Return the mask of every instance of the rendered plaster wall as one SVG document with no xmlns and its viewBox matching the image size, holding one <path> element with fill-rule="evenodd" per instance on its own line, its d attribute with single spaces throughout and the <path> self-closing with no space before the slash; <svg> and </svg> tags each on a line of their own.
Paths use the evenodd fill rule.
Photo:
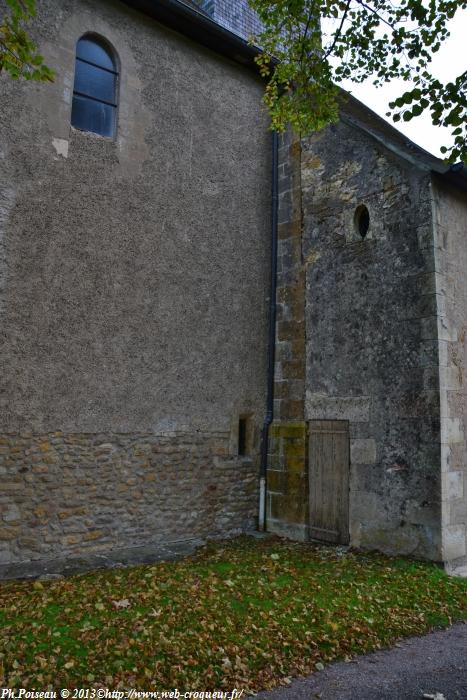
<svg viewBox="0 0 467 700">
<path fill-rule="evenodd" d="M 339 124 L 302 141 L 303 258 L 306 269 L 306 420 L 349 420 L 350 429 L 350 541 L 352 545 L 437 560 L 441 559 L 440 425 L 437 326 L 431 202 L 428 176 L 386 150 L 372 137 L 343 120 Z M 369 210 L 371 227 L 363 240 L 354 224 L 355 209 L 363 203 Z"/>
<path fill-rule="evenodd" d="M 442 535 L 443 557 L 451 571 L 467 567 L 467 450 L 466 446 L 467 424 L 467 196 L 453 187 L 448 188 L 435 178 L 433 182 L 433 205 L 435 228 L 436 291 L 438 300 L 438 322 L 440 393 L 441 398 L 442 500 L 443 531 Z"/>
<path fill-rule="evenodd" d="M 250 487 L 257 447 L 255 428 L 264 413 L 269 254 L 270 136 L 260 104 L 262 85 L 255 76 L 116 2 L 77 0 L 40 0 L 33 35 L 57 77 L 53 84 L 18 83 L 0 75 L 0 214 L 1 338 L 0 561 L 7 562 L 90 548 L 89 532 L 104 532 L 93 546 L 102 548 L 163 538 L 229 533 L 252 524 L 256 505 L 255 487 Z M 103 36 L 114 46 L 120 67 L 118 130 L 114 141 L 70 128 L 75 42 L 89 30 Z M 254 436 L 252 454 L 241 469 L 235 452 L 238 415 L 249 416 Z M 170 440 L 172 477 L 160 488 L 167 466 L 153 447 Z M 141 494 L 155 510 L 141 518 L 131 490 Z M 227 517 L 207 515 L 214 505 L 199 495 L 210 489 Z M 152 453 L 148 466 L 133 463 L 133 444 Z M 60 515 L 73 507 L 75 530 Z M 38 508 L 45 513 L 39 520 L 31 514 Z M 99 444 L 107 457 L 98 460 Z M 106 527 L 98 524 L 105 511 Z M 239 498 L 240 483 L 246 495 Z"/>
</svg>

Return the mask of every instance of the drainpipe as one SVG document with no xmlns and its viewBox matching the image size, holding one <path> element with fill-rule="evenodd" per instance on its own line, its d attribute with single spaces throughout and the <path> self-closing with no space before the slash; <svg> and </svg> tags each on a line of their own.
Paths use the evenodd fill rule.
<svg viewBox="0 0 467 700">
<path fill-rule="evenodd" d="M 270 287 L 269 314 L 268 357 L 266 413 L 264 419 L 261 436 L 261 456 L 259 480 L 259 506 L 258 529 L 264 532 L 266 528 L 266 486 L 268 458 L 268 450 L 269 428 L 273 418 L 274 384 L 275 352 L 276 318 L 277 256 L 278 224 L 278 133 L 273 131 L 272 136 L 272 200 L 271 223 L 271 253 L 270 272 L 271 276 Z"/>
</svg>

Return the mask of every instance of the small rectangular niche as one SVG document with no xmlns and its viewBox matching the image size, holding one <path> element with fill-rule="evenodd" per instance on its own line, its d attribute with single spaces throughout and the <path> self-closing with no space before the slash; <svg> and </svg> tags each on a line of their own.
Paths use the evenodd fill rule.
<svg viewBox="0 0 467 700">
<path fill-rule="evenodd" d="M 247 452 L 247 418 L 241 417 L 240 416 L 238 426 L 238 456 L 246 456 Z"/>
<path fill-rule="evenodd" d="M 251 455 L 252 447 L 252 423 L 251 416 L 245 415 L 240 415 L 238 420 L 237 441 L 237 454 L 241 457 L 247 457 Z"/>
</svg>

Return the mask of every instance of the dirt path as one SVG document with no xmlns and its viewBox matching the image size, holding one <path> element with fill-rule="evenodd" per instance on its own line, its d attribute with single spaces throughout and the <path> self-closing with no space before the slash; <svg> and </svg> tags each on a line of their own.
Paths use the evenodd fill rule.
<svg viewBox="0 0 467 700">
<path fill-rule="evenodd" d="M 455 624 L 447 630 L 437 631 L 422 637 L 411 638 L 401 642 L 394 648 L 359 657 L 350 663 L 335 663 L 305 679 L 294 681 L 291 685 L 258 694 L 257 698 L 263 700 L 420 700 L 427 698 L 438 700 L 467 700 L 467 624 Z"/>
</svg>

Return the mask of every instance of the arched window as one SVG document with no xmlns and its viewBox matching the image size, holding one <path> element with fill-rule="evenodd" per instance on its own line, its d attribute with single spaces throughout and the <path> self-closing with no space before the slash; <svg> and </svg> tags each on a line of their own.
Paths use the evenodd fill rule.
<svg viewBox="0 0 467 700">
<path fill-rule="evenodd" d="M 78 40 L 76 50 L 75 72 L 71 120 L 71 124 L 78 129 L 99 134 L 103 136 L 112 137 L 115 133 L 117 105 L 117 84 L 118 74 L 116 62 L 108 49 L 102 41 L 91 35 L 86 35 Z"/>
</svg>

